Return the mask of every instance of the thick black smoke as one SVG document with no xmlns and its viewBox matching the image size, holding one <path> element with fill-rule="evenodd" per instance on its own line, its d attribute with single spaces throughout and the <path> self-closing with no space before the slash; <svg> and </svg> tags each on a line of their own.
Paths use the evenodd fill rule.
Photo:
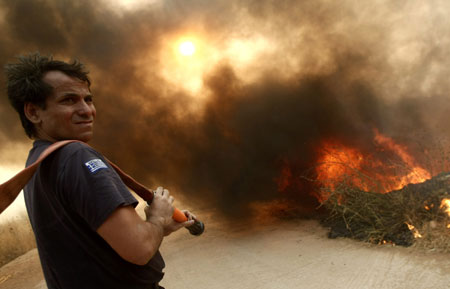
<svg viewBox="0 0 450 289">
<path fill-rule="evenodd" d="M 446 53 L 450 47 L 445 15 L 434 15 L 426 4 L 400 1 L 379 1 L 369 5 L 351 1 L 261 1 L 156 1 L 137 10 L 115 10 L 101 1 L 21 0 L 13 1 L 1 0 L 0 10 L 3 20 L 0 24 L 0 63 L 12 62 L 14 56 L 35 51 L 65 59 L 78 58 L 90 68 L 98 116 L 95 137 L 92 144 L 112 160 L 151 187 L 161 184 L 193 200 L 214 206 L 231 215 L 240 215 L 250 202 L 287 197 L 306 207 L 317 205 L 307 184 L 300 190 L 283 196 L 277 190 L 277 181 L 284 163 L 289 162 L 294 169 L 294 178 L 313 167 L 317 158 L 317 146 L 323 138 L 330 138 L 370 151 L 374 149 L 374 128 L 402 143 L 408 144 L 417 155 L 427 146 L 448 134 L 448 82 L 449 58 Z M 251 65 L 259 71 L 256 77 L 249 81 L 230 57 L 212 64 L 204 78 L 202 93 L 205 100 L 199 110 L 187 110 L 193 97 L 189 92 L 174 87 L 162 77 L 160 69 L 165 60 L 160 58 L 166 37 L 193 28 L 201 30 L 206 41 L 225 44 L 235 38 L 244 38 L 256 32 L 270 39 L 271 48 Z M 9 106 L 4 92 L 0 102 L 0 141 L 23 142 L 25 138 L 16 115 Z M 438 2 L 442 10 L 450 11 L 445 2 Z M 411 30 L 404 25 L 411 20 Z M 416 21 L 431 20 L 421 25 Z"/>
</svg>

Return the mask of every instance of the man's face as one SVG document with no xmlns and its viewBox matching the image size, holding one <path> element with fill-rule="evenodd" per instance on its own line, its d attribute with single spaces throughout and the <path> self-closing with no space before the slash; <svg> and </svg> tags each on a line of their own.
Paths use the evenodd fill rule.
<svg viewBox="0 0 450 289">
<path fill-rule="evenodd" d="M 43 81 L 53 87 L 53 91 L 51 95 L 46 98 L 46 109 L 37 109 L 40 122 L 34 124 L 35 126 L 38 138 L 48 140 L 53 142 L 61 140 L 70 139 L 80 140 L 86 142 L 92 138 L 94 121 L 96 115 L 96 111 L 93 102 L 93 98 L 87 83 L 77 78 L 69 76 L 59 71 L 49 71 L 43 76 Z"/>
</svg>

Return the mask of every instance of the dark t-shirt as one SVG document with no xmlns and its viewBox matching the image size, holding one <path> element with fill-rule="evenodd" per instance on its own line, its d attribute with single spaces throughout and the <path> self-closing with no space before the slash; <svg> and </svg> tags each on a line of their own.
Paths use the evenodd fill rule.
<svg viewBox="0 0 450 289">
<path fill-rule="evenodd" d="M 28 213 L 35 235 L 40 258 L 48 288 L 72 288 L 76 289 L 105 288 L 159 288 L 156 284 L 163 278 L 164 262 L 159 252 L 144 266 L 135 265 L 122 259 L 96 231 L 114 210 L 120 206 L 137 205 L 137 201 L 122 182 L 116 172 L 109 165 L 103 156 L 85 144 L 77 142 L 68 144 L 55 152 L 44 160 L 33 177 L 24 189 L 25 200 Z M 35 161 L 43 150 L 52 143 L 38 140 L 34 142 L 27 161 L 27 166 Z"/>
</svg>

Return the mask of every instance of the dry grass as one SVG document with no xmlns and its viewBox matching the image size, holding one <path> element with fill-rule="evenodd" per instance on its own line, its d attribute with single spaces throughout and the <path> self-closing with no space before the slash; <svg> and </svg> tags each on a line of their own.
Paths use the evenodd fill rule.
<svg viewBox="0 0 450 289">
<path fill-rule="evenodd" d="M 27 216 L 24 214 L 16 218 L 5 222 L 0 224 L 0 266 L 2 266 L 14 259 L 22 255 L 28 251 L 36 247 L 34 235 L 30 224 Z"/>
<path fill-rule="evenodd" d="M 383 243 L 387 242 L 405 246 L 413 245 L 418 248 L 436 251 L 450 252 L 450 217 L 441 206 L 441 201 L 446 198 L 450 198 L 450 174 L 442 174 L 422 184 L 411 184 L 402 189 L 385 194 L 376 193 L 359 189 L 346 183 L 342 183 L 332 191 L 328 190 L 329 198 L 323 204 L 329 213 L 328 218 L 323 222 L 331 228 L 330 237 L 349 237 L 373 243 Z"/>
<path fill-rule="evenodd" d="M 415 239 L 414 247 L 422 250 L 431 251 L 450 253 L 450 235 L 449 220 L 445 221 L 438 222 L 434 221 L 431 221 L 425 224 L 417 230 L 421 233 L 422 237 Z"/>
</svg>

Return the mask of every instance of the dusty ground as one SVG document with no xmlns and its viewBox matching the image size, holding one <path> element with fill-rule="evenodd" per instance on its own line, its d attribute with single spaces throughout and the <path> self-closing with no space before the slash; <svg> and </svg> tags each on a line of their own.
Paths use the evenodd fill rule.
<svg viewBox="0 0 450 289">
<path fill-rule="evenodd" d="M 251 230 L 245 225 L 225 230 L 225 225 L 207 219 L 207 231 L 201 237 L 193 237 L 183 230 L 168 237 L 161 250 L 166 260 L 167 265 L 165 278 L 161 284 L 167 288 L 200 289 L 247 289 L 308 288 L 359 289 L 364 288 L 391 289 L 395 288 L 436 289 L 450 288 L 450 256 L 432 253 L 421 253 L 409 248 L 386 246 L 375 246 L 346 239 L 331 240 L 326 237 L 326 230 L 315 221 L 287 221 L 262 225 Z M 33 250 L 0 268 L 0 288 L 5 289 L 21 288 L 42 289 L 46 288 L 40 269 L 36 250 Z"/>
</svg>

